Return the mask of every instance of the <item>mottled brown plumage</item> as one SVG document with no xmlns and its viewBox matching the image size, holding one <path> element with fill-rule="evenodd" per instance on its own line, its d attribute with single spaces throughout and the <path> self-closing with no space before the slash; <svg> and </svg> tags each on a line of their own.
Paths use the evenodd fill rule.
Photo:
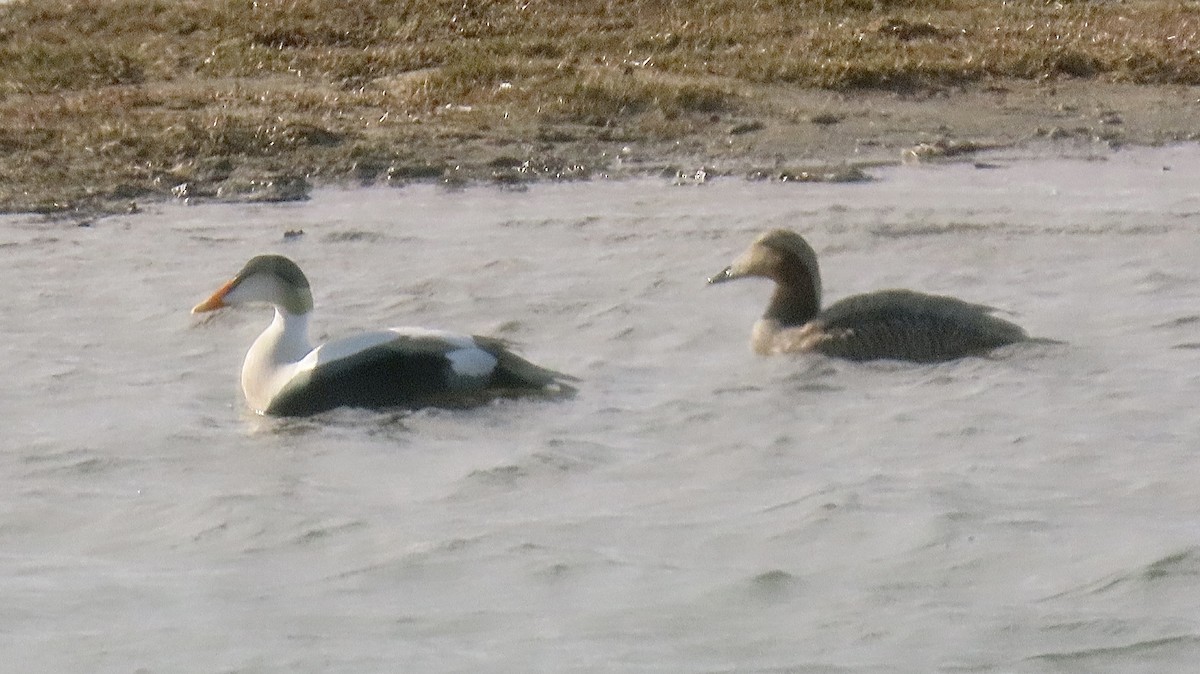
<svg viewBox="0 0 1200 674">
<path fill-rule="evenodd" d="M 991 315 L 992 308 L 945 296 L 930 295 L 907 290 L 884 290 L 845 298 L 822 310 L 820 272 L 815 252 L 798 233 L 778 228 L 760 235 L 735 262 L 708 281 L 713 284 L 746 277 L 761 277 L 775 281 L 775 288 L 765 313 L 754 325 L 751 343 L 756 353 L 817 352 L 830 356 L 859 361 L 889 359 L 922 362 L 935 362 L 982 354 L 1001 346 L 1029 339 L 1022 327 Z"/>
</svg>

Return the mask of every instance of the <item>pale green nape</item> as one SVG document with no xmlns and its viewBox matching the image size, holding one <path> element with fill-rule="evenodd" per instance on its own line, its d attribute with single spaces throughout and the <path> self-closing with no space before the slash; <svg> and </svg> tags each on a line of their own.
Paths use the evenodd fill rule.
<svg viewBox="0 0 1200 674">
<path fill-rule="evenodd" d="M 236 278 L 241 280 L 257 274 L 262 274 L 272 276 L 279 280 L 282 296 L 278 298 L 279 306 L 291 314 L 305 314 L 313 309 L 313 299 L 307 278 L 298 266 L 290 259 L 280 255 L 269 254 L 257 256 L 248 261 Z"/>
</svg>

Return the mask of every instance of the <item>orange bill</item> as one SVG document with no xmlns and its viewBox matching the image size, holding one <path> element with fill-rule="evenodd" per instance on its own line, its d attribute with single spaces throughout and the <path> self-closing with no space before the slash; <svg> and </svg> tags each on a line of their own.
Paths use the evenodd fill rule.
<svg viewBox="0 0 1200 674">
<path fill-rule="evenodd" d="M 193 307 L 191 311 L 193 314 L 218 310 L 226 306 L 223 299 L 232 289 L 235 284 L 235 280 L 230 280 L 207 299 Z"/>
</svg>

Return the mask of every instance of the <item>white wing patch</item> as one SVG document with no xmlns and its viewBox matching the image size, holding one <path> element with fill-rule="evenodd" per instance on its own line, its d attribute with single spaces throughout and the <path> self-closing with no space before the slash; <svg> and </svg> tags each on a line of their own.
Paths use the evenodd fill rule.
<svg viewBox="0 0 1200 674">
<path fill-rule="evenodd" d="M 417 327 L 393 327 L 388 330 L 394 335 L 438 340 L 446 344 L 447 350 L 445 354 L 455 375 L 468 378 L 477 378 L 489 376 L 498 362 L 494 356 L 479 347 L 471 336 L 443 330 Z"/>
<path fill-rule="evenodd" d="M 360 334 L 326 343 L 317 347 L 304 358 L 300 365 L 309 368 L 352 356 L 365 350 L 393 341 L 397 335 L 389 330 Z"/>
<path fill-rule="evenodd" d="M 305 371 L 334 361 L 352 357 L 359 353 L 395 340 L 399 337 L 432 339 L 445 343 L 445 357 L 450 361 L 454 374 L 460 377 L 475 378 L 488 376 L 497 364 L 497 359 L 486 351 L 480 348 L 470 336 L 448 331 L 415 327 L 400 327 L 379 331 L 364 333 L 326 343 L 314 349 L 296 366 L 296 371 Z"/>
<path fill-rule="evenodd" d="M 468 335 L 437 329 L 432 329 L 417 327 L 392 327 L 385 332 L 395 335 L 419 338 L 431 338 L 440 340 L 446 343 L 448 347 L 456 347 L 460 349 L 477 349 L 478 347 L 473 338 Z"/>
<path fill-rule="evenodd" d="M 489 353 L 476 347 L 458 349 L 447 353 L 446 357 L 450 360 L 452 368 L 455 374 L 462 377 L 484 377 L 490 374 L 497 363 L 497 359 Z"/>
</svg>

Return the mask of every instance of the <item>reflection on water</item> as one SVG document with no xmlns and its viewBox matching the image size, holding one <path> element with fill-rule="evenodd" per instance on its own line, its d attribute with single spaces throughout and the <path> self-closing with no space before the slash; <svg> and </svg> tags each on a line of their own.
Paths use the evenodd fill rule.
<svg viewBox="0 0 1200 674">
<path fill-rule="evenodd" d="M 2 343 L 7 375 L 0 536 L 5 556 L 0 644 L 17 668 L 47 671 L 307 671 L 744 671 L 1187 672 L 1200 654 L 1197 417 L 1200 198 L 1195 190 L 1200 151 L 1184 148 L 1126 151 L 1095 161 L 992 157 L 998 171 L 959 166 L 889 168 L 868 185 L 750 184 L 733 179 L 682 188 L 657 181 L 548 185 L 528 189 L 320 191 L 304 205 L 163 205 L 82 228 L 28 216 L 0 220 Z M 561 403 L 505 401 L 482 409 L 391 414 L 344 410 L 315 419 L 265 420 L 246 413 L 236 382 L 242 355 L 270 317 L 264 308 L 196 320 L 187 310 L 254 253 L 287 253 L 307 270 L 317 299 L 314 340 L 381 326 L 410 324 L 503 335 L 533 360 L 584 378 L 578 397 Z M 821 257 L 828 299 L 885 287 L 907 287 L 993 305 L 1033 333 L 1069 344 L 1010 348 L 995 357 L 930 366 L 840 363 L 813 357 L 761 359 L 748 351 L 749 328 L 766 301 L 766 282 L 706 289 L 704 280 L 763 229 L 784 226 L 803 231 Z"/>
</svg>

